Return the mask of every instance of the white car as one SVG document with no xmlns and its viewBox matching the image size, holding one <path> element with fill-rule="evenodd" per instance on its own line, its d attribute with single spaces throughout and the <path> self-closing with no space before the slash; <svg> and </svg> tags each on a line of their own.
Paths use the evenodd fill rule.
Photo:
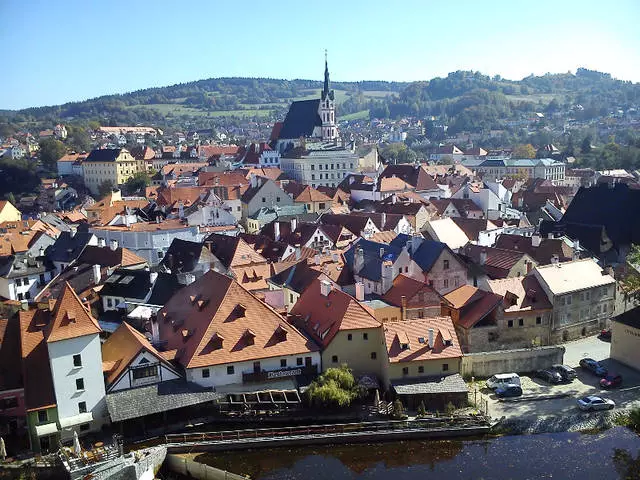
<svg viewBox="0 0 640 480">
<path fill-rule="evenodd" d="M 609 410 L 614 408 L 615 404 L 613 400 L 607 399 L 597 396 L 589 396 L 578 399 L 577 403 L 580 409 L 585 411 L 604 410 Z"/>
</svg>

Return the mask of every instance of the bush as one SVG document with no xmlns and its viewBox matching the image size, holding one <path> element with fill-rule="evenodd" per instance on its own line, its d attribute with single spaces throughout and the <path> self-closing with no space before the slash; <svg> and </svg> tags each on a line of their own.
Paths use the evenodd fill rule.
<svg viewBox="0 0 640 480">
<path fill-rule="evenodd" d="M 452 402 L 448 402 L 446 406 L 445 407 L 445 411 L 447 415 L 451 416 L 454 412 L 456 409 Z"/>
<path fill-rule="evenodd" d="M 393 405 L 392 418 L 397 419 L 402 419 L 406 417 L 404 411 L 404 407 L 402 403 L 399 399 L 398 399 L 393 402 Z"/>
<path fill-rule="evenodd" d="M 426 408 L 424 402 L 422 400 L 417 409 L 417 414 L 420 418 L 421 417 L 426 415 Z"/>
<path fill-rule="evenodd" d="M 360 396 L 360 390 L 356 384 L 355 380 L 351 371 L 345 364 L 338 368 L 330 368 L 316 379 L 311 384 L 307 392 L 308 398 L 311 405 L 330 407 L 347 407 L 356 399 Z"/>
</svg>

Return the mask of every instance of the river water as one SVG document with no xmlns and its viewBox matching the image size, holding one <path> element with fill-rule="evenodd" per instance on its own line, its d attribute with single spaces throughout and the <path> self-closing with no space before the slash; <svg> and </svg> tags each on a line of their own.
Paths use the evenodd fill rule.
<svg viewBox="0 0 640 480">
<path fill-rule="evenodd" d="M 435 479 L 504 480 L 546 479 L 571 480 L 640 479 L 640 436 L 621 426 L 605 431 L 591 434 L 577 433 L 560 433 L 497 437 L 467 440 L 433 440 L 370 444 L 301 447 L 294 449 L 285 448 L 199 455 L 196 460 L 235 473 L 248 475 L 255 480 L 321 480 L 331 479 L 402 480 Z"/>
</svg>

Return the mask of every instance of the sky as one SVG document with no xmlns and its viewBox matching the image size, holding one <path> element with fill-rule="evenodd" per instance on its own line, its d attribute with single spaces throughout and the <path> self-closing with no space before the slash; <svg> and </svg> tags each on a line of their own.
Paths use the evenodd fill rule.
<svg viewBox="0 0 640 480">
<path fill-rule="evenodd" d="M 256 0 L 151 1 L 143 0 L 76 1 L 0 0 L 0 18 L 4 19 L 0 35 L 4 64 L 0 82 L 0 109 L 15 109 L 77 101 L 104 95 L 209 78 L 233 76 L 323 80 L 324 52 L 327 48 L 332 81 L 374 80 L 403 81 L 428 80 L 458 70 L 472 70 L 516 80 L 531 74 L 562 73 L 581 67 L 607 72 L 620 79 L 640 82 L 640 34 L 636 24 L 640 16 L 640 0 L 437 0 L 360 0 L 308 2 L 297 0 L 268 1 Z"/>
</svg>

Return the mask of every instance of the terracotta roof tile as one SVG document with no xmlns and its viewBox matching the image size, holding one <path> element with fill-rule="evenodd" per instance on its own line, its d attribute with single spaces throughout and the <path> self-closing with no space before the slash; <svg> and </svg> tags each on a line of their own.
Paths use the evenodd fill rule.
<svg viewBox="0 0 640 480">
<path fill-rule="evenodd" d="M 453 323 L 450 317 L 434 317 L 424 319 L 385 323 L 383 327 L 387 351 L 390 363 L 432 360 L 440 360 L 448 358 L 462 358 L 462 351 L 456 335 Z M 433 348 L 429 348 L 428 337 L 429 329 L 434 329 L 434 343 Z M 403 342 L 409 348 L 402 348 Z M 450 345 L 447 345 L 446 341 L 450 339 Z"/>
<path fill-rule="evenodd" d="M 457 324 L 466 329 L 472 328 L 477 323 L 491 313 L 500 306 L 503 300 L 502 296 L 489 292 L 482 291 L 475 287 L 465 285 L 451 292 L 444 296 L 445 300 L 450 303 L 453 308 L 460 310 L 459 319 Z"/>
<path fill-rule="evenodd" d="M 301 202 L 305 203 L 312 202 L 325 202 L 329 203 L 333 200 L 326 195 L 311 187 L 307 186 L 294 200 L 296 202 Z"/>
<path fill-rule="evenodd" d="M 46 338 L 47 342 L 52 342 L 85 336 L 85 335 L 98 334 L 102 331 L 97 321 L 86 308 L 68 283 L 66 283 L 60 296 L 57 300 L 54 309 L 51 313 L 51 320 L 46 332 Z"/>
<path fill-rule="evenodd" d="M 28 411 L 41 409 L 55 406 L 56 402 L 50 366 L 47 346 L 44 337 L 45 331 L 49 323 L 49 311 L 32 309 L 19 312 L 20 324 L 20 338 L 22 358 L 22 364 L 25 393 L 25 406 Z"/>
<path fill-rule="evenodd" d="M 488 280 L 488 288 L 494 293 L 505 297 L 505 313 L 539 310 L 551 310 L 552 306 L 546 294 L 534 274 L 523 277 L 517 277 L 493 280 Z M 513 302 L 509 300 L 513 298 Z"/>
<path fill-rule="evenodd" d="M 394 279 L 392 288 L 388 290 L 382 298 L 386 302 L 396 306 L 402 306 L 402 295 L 406 298 L 408 308 L 435 306 L 440 306 L 441 302 L 441 296 L 430 286 L 424 282 L 402 274 Z"/>
</svg>

